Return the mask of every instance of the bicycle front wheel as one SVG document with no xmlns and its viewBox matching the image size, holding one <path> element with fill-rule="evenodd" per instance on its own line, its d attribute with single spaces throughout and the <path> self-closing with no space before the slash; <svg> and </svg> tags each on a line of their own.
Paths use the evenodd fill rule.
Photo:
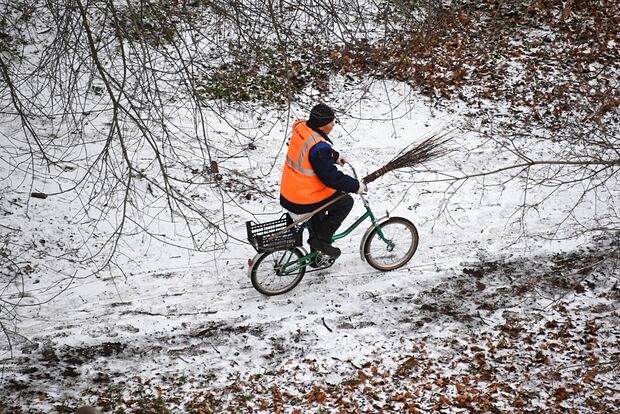
<svg viewBox="0 0 620 414">
<path fill-rule="evenodd" d="M 296 287 L 302 279 L 305 273 L 305 264 L 298 260 L 305 255 L 298 247 L 293 249 L 281 250 L 263 253 L 252 265 L 251 272 L 251 282 L 255 289 L 261 293 L 268 296 L 272 296 L 286 293 Z"/>
<path fill-rule="evenodd" d="M 419 238 L 417 230 L 413 223 L 406 219 L 401 217 L 393 217 L 377 225 L 381 232 L 375 227 L 364 242 L 363 249 L 364 258 L 373 267 L 382 271 L 390 271 L 401 267 L 407 263 L 412 257 L 417 249 Z"/>
</svg>

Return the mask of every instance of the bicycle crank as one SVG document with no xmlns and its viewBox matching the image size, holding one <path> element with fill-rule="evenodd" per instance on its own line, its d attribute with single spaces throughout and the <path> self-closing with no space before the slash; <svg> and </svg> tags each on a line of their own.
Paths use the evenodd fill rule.
<svg viewBox="0 0 620 414">
<path fill-rule="evenodd" d="M 336 258 L 322 253 L 320 252 L 319 251 L 314 259 L 314 261 L 317 267 L 321 267 L 321 268 L 330 266 L 335 262 Z"/>
</svg>

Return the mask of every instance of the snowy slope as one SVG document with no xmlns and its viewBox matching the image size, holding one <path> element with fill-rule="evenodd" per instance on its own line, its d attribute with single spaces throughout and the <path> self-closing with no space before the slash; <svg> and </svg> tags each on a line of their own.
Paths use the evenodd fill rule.
<svg viewBox="0 0 620 414">
<path fill-rule="evenodd" d="M 337 244 L 344 253 L 330 270 L 308 274 L 296 289 L 282 296 L 267 298 L 252 289 L 247 273 L 247 260 L 256 253 L 245 241 L 245 220 L 268 221 L 282 214 L 276 198 L 288 124 L 305 114 L 301 108 L 287 118 L 275 113 L 263 115 L 274 122 L 247 158 L 226 160 L 227 174 L 243 173 L 257 178 L 262 190 L 275 197 L 269 199 L 253 193 L 226 204 L 227 228 L 231 235 L 224 250 L 198 253 L 139 236 L 127 239 L 120 249 L 119 267 L 87 278 L 66 278 L 76 271 L 66 262 L 45 261 L 26 277 L 25 297 L 20 302 L 34 306 L 21 309 L 17 329 L 22 337 L 4 349 L 3 398 L 6 403 L 46 412 L 64 402 L 70 408 L 86 402 L 110 409 L 115 405 L 94 395 L 116 383 L 129 396 L 138 376 L 147 385 L 170 384 L 174 377 L 201 379 L 178 385 L 190 395 L 237 382 L 258 395 L 261 387 L 247 375 L 288 372 L 279 383 L 276 378 L 265 380 L 293 389 L 304 384 L 343 384 L 370 362 L 394 377 L 407 355 L 445 363 L 447 377 L 468 371 L 453 362 L 466 355 L 471 338 L 488 336 L 499 342 L 501 329 L 512 320 L 529 321 L 534 331 L 548 320 L 563 318 L 551 305 L 558 299 L 537 269 L 555 269 L 554 253 L 573 251 L 586 239 L 547 240 L 528 236 L 554 231 L 557 217 L 580 192 L 557 194 L 524 229 L 513 215 L 522 201 L 521 183 L 511 180 L 492 193 L 471 179 L 456 191 L 435 180 L 438 172 L 448 174 L 502 164 L 474 133 L 460 133 L 454 144 L 457 152 L 415 172 L 397 172 L 372 183 L 367 197 L 376 212 L 407 217 L 417 225 L 421 240 L 416 255 L 403 269 L 387 273 L 377 272 L 359 258 L 359 243 L 363 229 Z M 377 84 L 355 107 L 342 114 L 332 138 L 362 176 L 381 166 L 409 143 L 435 130 L 462 125 L 465 121 L 462 108 L 430 109 L 424 99 L 398 83 Z M 72 209 L 67 200 L 50 198 L 43 200 L 29 199 L 29 216 L 19 212 L 2 217 L 2 225 L 21 229 L 21 240 L 72 240 L 87 230 L 88 224 L 63 225 L 54 220 Z M 617 298 L 609 298 L 609 307 L 602 311 L 609 318 L 597 320 L 605 334 L 594 354 L 607 352 L 618 356 Z M 592 301 L 601 304 L 597 289 L 611 286 L 604 273 L 594 266 L 599 282 L 581 292 L 565 285 L 568 303 L 587 309 Z M 429 409 L 443 392 L 428 388 L 417 408 Z M 28 184 L 4 189 L 5 200 L 15 197 L 26 201 Z M 176 243 L 174 227 L 164 222 L 157 224 L 168 242 Z M 321 403 L 298 403 L 305 410 L 334 409 L 327 399 Z M 498 378 L 518 385 L 524 372 L 496 374 Z M 531 407 L 545 407 L 548 396 L 540 395 L 528 402 Z M 234 406 L 238 394 L 228 389 L 231 396 L 217 411 Z M 205 209 L 219 209 L 219 201 L 201 197 Z M 355 99 L 345 96 L 330 104 L 338 109 Z M 532 376 L 528 389 L 542 389 L 541 380 Z M 603 378 L 612 389 L 619 384 L 610 373 Z M 359 200 L 347 222 L 363 211 Z M 594 260 L 584 253 L 580 263 L 587 267 Z M 58 275 L 58 287 L 51 284 L 50 270 Z M 525 347 L 510 358 L 531 354 Z M 501 406 L 514 398 L 508 390 Z M 316 369 L 298 368 L 305 360 Z M 589 318 L 572 320 L 579 328 Z M 39 303 L 59 292 L 63 292 L 48 303 Z M 1 173 L 6 177 L 11 173 L 4 164 Z M 286 409 L 296 406 L 290 399 Z"/>
</svg>

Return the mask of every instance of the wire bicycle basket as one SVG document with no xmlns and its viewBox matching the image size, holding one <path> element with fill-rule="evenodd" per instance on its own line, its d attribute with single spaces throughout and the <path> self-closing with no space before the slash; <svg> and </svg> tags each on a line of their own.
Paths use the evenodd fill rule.
<svg viewBox="0 0 620 414">
<path fill-rule="evenodd" d="M 285 212 L 280 219 L 263 223 L 255 223 L 251 221 L 246 221 L 247 236 L 250 243 L 258 252 L 262 252 L 280 250 L 302 245 L 302 236 L 303 230 L 299 226 L 295 226 L 283 232 L 281 232 L 293 222 Z"/>
</svg>

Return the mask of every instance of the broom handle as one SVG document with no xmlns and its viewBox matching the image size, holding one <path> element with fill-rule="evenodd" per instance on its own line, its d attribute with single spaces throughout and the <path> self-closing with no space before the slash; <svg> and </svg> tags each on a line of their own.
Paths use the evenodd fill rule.
<svg viewBox="0 0 620 414">
<path fill-rule="evenodd" d="M 282 234 L 288 230 L 292 228 L 298 224 L 304 222 L 323 209 L 341 199 L 349 193 L 344 193 L 331 200 L 323 205 L 312 211 L 303 215 L 297 220 L 283 229 L 277 232 L 268 236 L 265 240 L 270 240 Z"/>
</svg>

